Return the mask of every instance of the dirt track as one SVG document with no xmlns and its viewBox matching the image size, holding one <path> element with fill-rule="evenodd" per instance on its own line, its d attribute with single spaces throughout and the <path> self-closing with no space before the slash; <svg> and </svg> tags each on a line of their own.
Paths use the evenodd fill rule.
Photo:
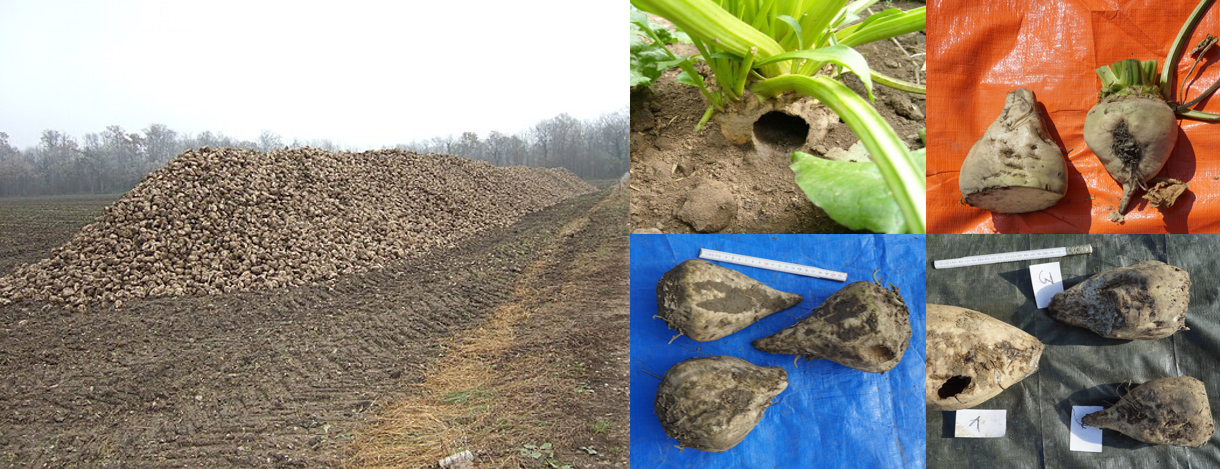
<svg viewBox="0 0 1220 469">
<path fill-rule="evenodd" d="M 579 284 L 558 270 L 544 279 L 560 283 L 555 300 L 573 290 L 621 296 L 621 311 L 591 310 L 573 301 L 565 315 L 596 314 L 596 321 L 576 321 L 548 331 L 563 350 L 591 349 L 594 345 L 627 348 L 625 203 L 620 213 L 589 215 L 608 190 L 567 201 L 529 216 L 515 225 L 468 240 L 457 247 L 378 271 L 307 287 L 256 293 L 135 301 L 122 309 L 75 314 L 21 301 L 0 310 L 0 393 L 0 465 L 167 466 L 217 467 L 240 466 L 333 466 L 341 463 L 358 428 L 412 384 L 425 381 L 424 366 L 443 355 L 447 341 L 503 303 L 513 301 L 513 286 L 541 249 L 553 249 L 569 259 L 590 248 L 620 251 L 622 261 L 595 275 L 582 274 Z M 590 373 L 597 385 L 623 381 L 592 397 L 586 409 L 576 409 L 571 418 L 582 419 L 626 406 L 626 363 L 589 355 Z M 602 446 L 627 446 L 625 410 L 619 422 Z M 571 236 L 556 236 L 560 226 L 586 215 L 590 225 Z M 626 460 L 625 448 L 615 459 Z"/>
</svg>

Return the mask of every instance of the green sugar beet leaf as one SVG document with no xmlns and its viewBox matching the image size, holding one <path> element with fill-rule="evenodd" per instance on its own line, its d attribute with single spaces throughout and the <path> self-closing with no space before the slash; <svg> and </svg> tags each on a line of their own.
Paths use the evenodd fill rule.
<svg viewBox="0 0 1220 469">
<path fill-rule="evenodd" d="M 902 233 L 904 229 L 904 219 L 895 198 L 887 187 L 876 164 L 871 162 L 848 162 L 828 160 L 797 151 L 792 157 L 791 168 L 796 176 L 796 183 L 805 193 L 811 202 L 818 206 L 837 222 L 853 230 L 865 229 L 879 233 Z M 911 153 L 921 173 L 926 170 L 926 157 L 924 148 Z"/>
<path fill-rule="evenodd" d="M 630 62 L 630 87 L 648 86 L 666 71 L 681 64 L 686 58 L 676 56 L 665 49 L 665 45 L 680 42 L 690 43 L 690 39 L 681 33 L 676 33 L 663 26 L 651 22 L 644 13 L 632 8 L 631 17 Z"/>
</svg>

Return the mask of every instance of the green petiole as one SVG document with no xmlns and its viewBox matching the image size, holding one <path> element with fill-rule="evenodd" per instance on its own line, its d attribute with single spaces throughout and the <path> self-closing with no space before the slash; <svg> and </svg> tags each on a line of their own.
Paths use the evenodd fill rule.
<svg viewBox="0 0 1220 469">
<path fill-rule="evenodd" d="M 882 17 L 875 21 L 862 23 L 839 31 L 836 35 L 839 44 L 850 46 L 856 46 L 879 40 L 887 39 L 922 30 L 926 28 L 926 7 L 922 7 L 904 12 L 896 10 L 887 10 L 895 12 Z M 886 12 L 870 15 L 870 19 L 878 15 Z"/>
<path fill-rule="evenodd" d="M 926 95 L 926 88 L 917 84 L 884 75 L 874 71 L 870 71 L 872 79 L 878 83 L 891 88 L 917 94 Z"/>
<path fill-rule="evenodd" d="M 1174 86 L 1177 66 L 1189 44 L 1189 39 L 1194 30 L 1216 0 L 1202 0 L 1192 12 L 1185 22 L 1171 46 L 1161 70 L 1160 79 L 1162 86 L 1160 92 L 1163 98 L 1170 103 L 1178 103 L 1179 99 L 1174 95 L 1176 90 Z M 1220 121 L 1220 115 L 1194 110 L 1187 109 L 1213 93 L 1220 87 L 1220 81 L 1218 81 L 1193 100 L 1175 107 L 1175 113 L 1182 117 L 1213 122 Z"/>
<path fill-rule="evenodd" d="M 649 11 L 669 20 L 692 37 L 706 38 L 710 41 L 714 41 L 717 48 L 722 49 L 735 55 L 744 57 L 753 46 L 758 48 L 757 56 L 764 58 L 783 53 L 783 48 L 774 39 L 736 17 L 709 0 L 632 0 L 632 4 L 643 10 Z M 787 72 L 787 68 L 776 65 L 773 70 L 768 70 L 768 74 L 779 74 Z"/>
<path fill-rule="evenodd" d="M 1162 92 L 1164 99 L 1168 102 L 1179 102 L 1173 94 L 1174 90 L 1172 86 L 1176 77 L 1176 67 L 1189 43 L 1189 38 L 1198 24 L 1215 0 L 1202 0 L 1184 23 L 1173 43 L 1166 57 L 1160 76 L 1161 83 L 1171 84 Z"/>
</svg>

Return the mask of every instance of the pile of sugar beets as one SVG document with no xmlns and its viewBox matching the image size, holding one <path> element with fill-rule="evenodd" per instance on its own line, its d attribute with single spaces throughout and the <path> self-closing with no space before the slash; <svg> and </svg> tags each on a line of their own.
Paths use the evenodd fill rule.
<svg viewBox="0 0 1220 469">
<path fill-rule="evenodd" d="M 954 306 L 928 304 L 926 404 L 930 410 L 955 410 L 973 407 L 995 396 L 1037 371 L 1043 345 L 1039 340 L 1017 328 L 979 312 Z M 1105 338 L 1136 340 L 1162 339 L 1187 328 L 1185 324 L 1191 283 L 1189 274 L 1182 269 L 1157 261 L 1148 261 L 1099 273 L 1052 298 L 1048 311 L 1050 317 L 1070 325 L 1086 328 Z M 1143 442 L 1188 447 L 1200 447 L 1216 433 L 1204 384 L 1191 376 L 1155 378 L 1132 389 L 1116 404 L 1104 410 L 1086 415 L 1082 420 L 1083 425 L 1116 430 Z"/>
<path fill-rule="evenodd" d="M 1136 189 L 1146 190 L 1143 196 L 1153 208 L 1169 208 L 1189 187 L 1184 181 L 1156 176 L 1168 161 L 1178 137 L 1176 117 L 1213 121 L 1220 120 L 1220 116 L 1189 109 L 1216 91 L 1216 84 L 1190 101 L 1177 103 L 1173 75 L 1194 27 L 1214 0 L 1204 0 L 1184 25 L 1158 76 L 1156 60 L 1127 59 L 1096 69 L 1102 85 L 1098 103 L 1087 112 L 1083 130 L 1085 143 L 1124 190 L 1116 211 L 1110 214 L 1110 221 L 1120 222 Z M 1001 113 L 971 149 L 964 160 L 959 175 L 959 186 L 964 204 L 1002 214 L 1015 214 L 1039 211 L 1056 205 L 1067 193 L 1068 179 L 1063 152 L 1048 132 L 1033 91 L 1020 88 L 1009 93 Z M 1196 66 L 1217 40 L 1209 34 L 1193 51 Z"/>
<path fill-rule="evenodd" d="M 97 305 L 120 307 L 130 300 L 151 297 L 202 295 L 291 287 L 381 268 L 393 262 L 448 248 L 485 230 L 510 225 L 527 214 L 596 189 L 568 170 L 527 167 L 501 167 L 457 157 L 392 150 L 332 152 L 311 148 L 288 148 L 265 153 L 251 150 L 206 147 L 187 151 L 151 174 L 45 260 L 20 267 L 0 280 L 0 305 L 17 300 L 45 301 L 81 311 Z"/>
<path fill-rule="evenodd" d="M 759 367 L 734 356 L 714 356 L 687 359 L 671 367 L 663 376 L 653 407 L 666 433 L 685 447 L 711 452 L 723 452 L 737 445 L 758 424 L 771 400 L 787 388 L 787 373 L 780 367 Z M 842 287 L 806 318 L 773 335 L 753 341 L 754 348 L 767 353 L 804 355 L 808 359 L 827 359 L 861 371 L 879 373 L 892 369 L 900 362 L 912 334 L 908 310 L 897 288 L 888 289 L 875 282 L 859 281 Z M 778 291 L 733 270 L 699 259 L 688 259 L 663 275 L 656 288 L 659 317 L 683 335 L 702 343 L 726 337 L 773 313 L 792 307 L 804 300 L 800 295 Z"/>
</svg>

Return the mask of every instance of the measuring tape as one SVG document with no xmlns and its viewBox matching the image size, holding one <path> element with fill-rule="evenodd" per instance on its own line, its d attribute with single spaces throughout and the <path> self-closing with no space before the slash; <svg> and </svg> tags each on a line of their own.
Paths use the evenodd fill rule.
<svg viewBox="0 0 1220 469">
<path fill-rule="evenodd" d="M 1070 255 L 1092 254 L 1092 245 L 1075 246 L 1013 252 L 974 256 L 952 259 L 934 261 L 934 267 L 940 269 L 1001 263 L 1050 258 L 1063 257 Z"/>
<path fill-rule="evenodd" d="M 717 251 L 709 249 L 700 249 L 699 258 L 753 267 L 811 277 L 820 278 L 845 282 L 847 277 L 846 273 L 832 271 L 803 265 L 771 260 L 748 256 Z"/>
</svg>

